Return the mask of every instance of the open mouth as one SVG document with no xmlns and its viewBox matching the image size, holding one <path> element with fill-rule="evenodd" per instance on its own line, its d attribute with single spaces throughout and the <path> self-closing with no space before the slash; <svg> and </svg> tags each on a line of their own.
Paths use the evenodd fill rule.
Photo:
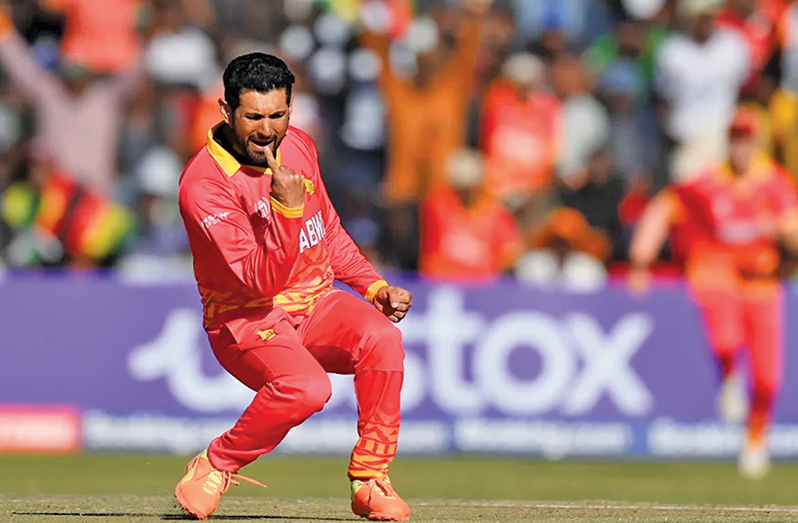
<svg viewBox="0 0 798 523">
<path fill-rule="evenodd" d="M 269 139 L 255 138 L 251 138 L 248 140 L 252 149 L 265 154 L 265 149 L 270 146 L 274 140 L 270 138 Z"/>
</svg>

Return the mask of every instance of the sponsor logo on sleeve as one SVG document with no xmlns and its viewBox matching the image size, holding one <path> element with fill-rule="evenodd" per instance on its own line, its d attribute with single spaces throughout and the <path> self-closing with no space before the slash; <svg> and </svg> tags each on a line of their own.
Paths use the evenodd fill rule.
<svg viewBox="0 0 798 523">
<path fill-rule="evenodd" d="M 220 222 L 226 219 L 230 214 L 230 212 L 221 212 L 223 213 L 218 213 L 210 215 L 206 217 L 202 220 L 203 225 L 207 228 Z"/>
</svg>

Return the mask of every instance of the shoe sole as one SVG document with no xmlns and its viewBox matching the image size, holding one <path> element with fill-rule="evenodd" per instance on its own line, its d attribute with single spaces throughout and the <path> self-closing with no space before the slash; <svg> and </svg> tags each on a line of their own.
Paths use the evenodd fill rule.
<svg viewBox="0 0 798 523">
<path fill-rule="evenodd" d="M 410 521 L 410 516 L 404 517 L 405 518 L 395 516 L 391 514 L 382 514 L 378 512 L 373 512 L 367 516 L 359 516 L 370 521 Z"/>
<path fill-rule="evenodd" d="M 402 517 L 387 513 L 372 512 L 368 514 L 355 514 L 358 516 L 365 519 L 372 521 L 389 521 L 404 522 L 409 521 L 409 516 Z"/>
</svg>

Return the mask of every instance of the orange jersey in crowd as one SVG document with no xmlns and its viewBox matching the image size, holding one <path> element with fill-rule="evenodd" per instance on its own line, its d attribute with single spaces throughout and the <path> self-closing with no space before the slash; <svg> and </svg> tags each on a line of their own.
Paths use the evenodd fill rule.
<svg viewBox="0 0 798 523">
<path fill-rule="evenodd" d="M 96 72 L 114 74 L 122 72 L 132 67 L 139 57 L 141 45 L 137 33 L 136 26 L 138 13 L 143 0 L 45 0 L 48 6 L 63 13 L 66 18 L 65 33 L 62 43 L 62 51 L 67 60 L 79 63 Z"/>
<path fill-rule="evenodd" d="M 554 96 L 544 92 L 533 93 L 525 100 L 521 100 L 513 87 L 508 82 L 500 81 L 494 83 L 489 89 L 485 99 L 481 128 L 481 141 L 487 156 L 486 184 L 497 197 L 504 198 L 520 192 L 525 193 L 535 192 L 551 184 L 554 164 L 558 153 L 558 135 L 560 128 L 560 103 Z"/>
<path fill-rule="evenodd" d="M 206 328 L 220 325 L 227 321 L 252 314 L 262 317 L 277 306 L 294 315 L 308 315 L 318 298 L 331 291 L 334 279 L 342 281 L 371 300 L 378 289 L 387 284 L 364 257 L 341 225 L 339 218 L 330 201 L 321 178 L 316 148 L 309 135 L 291 126 L 279 149 L 277 161 L 305 177 L 306 191 L 304 208 L 287 208 L 271 196 L 271 170 L 241 165 L 221 144 L 219 125 L 210 131 L 206 145 L 188 164 L 180 180 L 179 203 L 194 259 L 194 270 L 204 307 Z"/>
<path fill-rule="evenodd" d="M 798 211 L 798 192 L 785 170 L 772 160 L 763 155 L 756 159 L 752 173 L 745 179 L 736 181 L 726 164 L 720 164 L 708 169 L 694 181 L 674 188 L 671 193 L 677 203 L 672 236 L 674 252 L 685 261 L 688 278 L 693 285 L 701 287 L 730 284 L 748 281 L 775 281 L 780 259 L 778 246 L 775 237 L 775 226 L 789 213 Z"/>
<path fill-rule="evenodd" d="M 431 194 L 423 208 L 420 262 L 420 272 L 428 277 L 476 280 L 497 278 L 514 260 L 520 251 L 521 241 L 515 218 L 491 197 L 483 196 L 472 209 L 465 209 L 454 189 L 441 189 Z"/>
</svg>

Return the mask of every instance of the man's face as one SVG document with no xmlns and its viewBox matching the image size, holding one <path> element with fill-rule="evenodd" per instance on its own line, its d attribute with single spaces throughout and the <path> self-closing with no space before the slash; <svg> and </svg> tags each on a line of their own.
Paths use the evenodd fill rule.
<svg viewBox="0 0 798 523">
<path fill-rule="evenodd" d="M 730 137 L 729 160 L 736 169 L 743 171 L 749 167 L 755 156 L 758 150 L 756 137 L 751 133 L 735 133 L 733 132 Z"/>
<path fill-rule="evenodd" d="M 240 97 L 240 105 L 233 111 L 223 99 L 219 99 L 220 109 L 225 121 L 233 132 L 233 145 L 238 153 L 247 160 L 247 164 L 260 167 L 268 167 L 265 150 L 268 146 L 276 157 L 277 149 L 287 132 L 291 113 L 291 108 L 285 89 L 274 89 L 265 93 L 252 90 L 243 91 Z"/>
</svg>

